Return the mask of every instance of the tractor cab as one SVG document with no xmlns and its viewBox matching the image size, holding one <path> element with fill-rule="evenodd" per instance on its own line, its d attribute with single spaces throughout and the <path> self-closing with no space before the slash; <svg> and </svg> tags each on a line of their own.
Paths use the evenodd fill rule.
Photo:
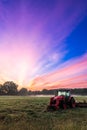
<svg viewBox="0 0 87 130">
<path fill-rule="evenodd" d="M 69 90 L 63 89 L 65 90 L 57 90 L 57 95 L 55 95 L 62 98 L 63 97 L 65 99 L 66 103 L 69 101 L 71 94 L 70 95 L 70 90 Z"/>
</svg>

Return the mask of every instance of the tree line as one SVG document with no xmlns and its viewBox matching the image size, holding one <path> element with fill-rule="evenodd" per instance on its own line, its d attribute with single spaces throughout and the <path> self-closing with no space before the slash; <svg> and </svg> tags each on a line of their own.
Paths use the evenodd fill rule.
<svg viewBox="0 0 87 130">
<path fill-rule="evenodd" d="M 42 95 L 40 94 L 45 95 L 43 94 L 48 95 L 55 95 L 57 90 L 59 89 L 52 89 L 50 90 L 44 89 L 41 91 L 30 91 L 29 94 L 32 95 L 32 94 L 35 95 Z M 69 89 L 72 95 L 86 95 L 87 97 L 87 88 L 77 88 L 73 89 Z M 66 89 L 61 89 L 64 90 Z"/>
<path fill-rule="evenodd" d="M 28 88 L 20 88 L 22 89 L 18 90 L 18 85 L 12 81 L 6 81 L 5 83 L 1 84 L 0 85 L 0 95 L 42 95 L 40 94 L 45 95 L 55 95 L 56 90 L 57 90 L 59 89 L 54 89 L 50 90 L 44 89 L 41 91 L 31 91 L 26 89 Z M 71 93 L 71 94 L 80 95 L 87 95 L 87 88 L 76 88 L 74 89 L 70 89 Z"/>
<path fill-rule="evenodd" d="M 12 81 L 7 81 L 3 84 L 4 85 L 0 84 L 0 95 L 28 95 L 28 90 L 25 88 L 20 88 L 22 89 L 18 90 L 18 85 Z"/>
</svg>

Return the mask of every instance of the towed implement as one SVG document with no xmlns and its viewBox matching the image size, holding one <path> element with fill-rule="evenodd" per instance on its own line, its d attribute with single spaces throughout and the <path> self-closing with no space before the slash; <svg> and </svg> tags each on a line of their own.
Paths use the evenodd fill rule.
<svg viewBox="0 0 87 130">
<path fill-rule="evenodd" d="M 87 104 L 85 100 L 83 101 L 85 102 L 76 102 L 76 107 L 87 108 Z"/>
<path fill-rule="evenodd" d="M 56 90 L 56 95 L 55 96 L 50 98 L 50 102 L 48 106 L 47 107 L 48 112 L 50 110 L 66 109 L 69 108 L 82 107 L 87 107 L 87 104 L 85 100 L 83 101 L 85 102 L 76 102 L 73 96 L 71 96 L 70 90 L 58 90 L 57 92 Z"/>
</svg>

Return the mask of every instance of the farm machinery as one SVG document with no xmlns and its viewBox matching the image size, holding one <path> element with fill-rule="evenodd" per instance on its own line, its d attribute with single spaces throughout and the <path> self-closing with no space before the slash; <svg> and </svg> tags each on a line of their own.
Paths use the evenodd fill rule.
<svg viewBox="0 0 87 130">
<path fill-rule="evenodd" d="M 50 110 L 66 109 L 69 108 L 82 107 L 87 107 L 87 104 L 85 100 L 83 101 L 85 102 L 76 102 L 74 97 L 72 96 L 71 95 L 70 90 L 57 90 L 55 96 L 50 98 L 50 102 L 48 106 L 47 107 L 48 112 Z"/>
</svg>

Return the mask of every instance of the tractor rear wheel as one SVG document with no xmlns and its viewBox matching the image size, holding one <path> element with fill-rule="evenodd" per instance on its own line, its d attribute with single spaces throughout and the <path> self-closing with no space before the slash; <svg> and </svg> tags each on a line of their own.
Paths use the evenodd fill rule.
<svg viewBox="0 0 87 130">
<path fill-rule="evenodd" d="M 75 108 L 75 99 L 72 97 L 70 100 L 70 104 L 69 102 L 70 108 Z"/>
</svg>

